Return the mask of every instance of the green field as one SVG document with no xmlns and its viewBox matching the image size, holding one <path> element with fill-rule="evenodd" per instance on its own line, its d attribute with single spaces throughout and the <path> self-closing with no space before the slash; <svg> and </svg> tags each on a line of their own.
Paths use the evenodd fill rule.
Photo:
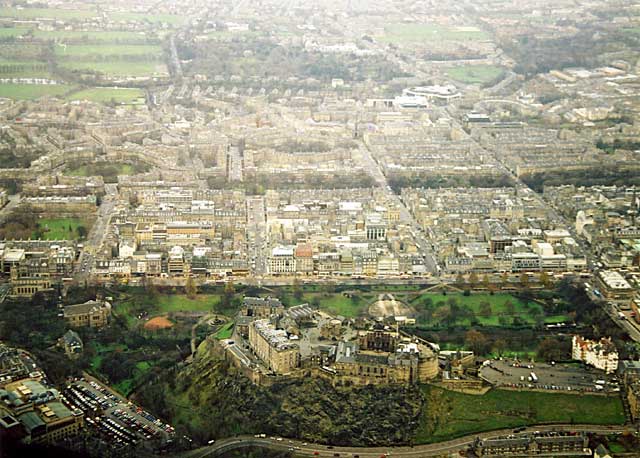
<svg viewBox="0 0 640 458">
<path fill-rule="evenodd" d="M 454 298 L 458 306 L 472 311 L 481 326 L 494 326 L 511 325 L 513 318 L 518 317 L 522 323 L 532 325 L 536 324 L 536 316 L 542 316 L 544 322 L 553 323 L 571 320 L 565 315 L 545 316 L 541 305 L 535 302 L 526 303 L 513 295 L 504 293 L 488 294 L 472 294 L 468 296 L 461 294 L 454 294 L 424 293 L 409 302 L 418 312 L 417 324 L 421 326 L 433 325 L 437 320 L 433 318 L 429 319 L 422 318 L 420 311 L 423 306 L 434 310 L 434 316 L 437 315 L 436 309 L 448 306 L 449 302 Z M 489 303 L 491 308 L 491 314 L 487 316 L 481 316 L 481 306 L 484 302 Z M 471 325 L 470 320 L 464 316 L 455 322 L 460 325 Z M 512 314 L 509 309 L 508 302 L 513 305 Z M 500 317 L 507 319 L 507 323 L 501 323 Z"/>
<path fill-rule="evenodd" d="M 104 42 L 131 41 L 144 41 L 147 39 L 147 35 L 141 32 L 119 31 L 73 31 L 61 30 L 51 31 L 31 30 L 35 38 L 46 40 L 67 40 L 86 39 L 92 41 Z"/>
<path fill-rule="evenodd" d="M 143 44 L 139 45 L 117 44 L 101 44 L 99 45 L 55 45 L 55 52 L 58 57 L 77 57 L 81 56 L 89 58 L 95 57 L 102 60 L 108 57 L 133 56 L 161 56 L 162 52 L 162 48 L 158 45 L 149 45 Z"/>
<path fill-rule="evenodd" d="M 8 98 L 18 100 L 36 99 L 45 96 L 60 96 L 71 90 L 71 86 L 62 84 L 52 85 L 20 84 L 6 83 L 0 84 L 0 98 Z"/>
<path fill-rule="evenodd" d="M 72 240 L 79 239 L 78 227 L 83 226 L 87 231 L 91 228 L 86 222 L 78 218 L 43 218 L 38 220 L 39 225 L 42 232 L 42 239 L 47 240 Z"/>
<path fill-rule="evenodd" d="M 123 380 L 113 385 L 113 388 L 120 393 L 125 396 L 129 396 L 135 387 L 142 378 L 151 370 L 153 366 L 148 362 L 146 361 L 136 362 L 133 372 L 132 377 Z"/>
<path fill-rule="evenodd" d="M 172 25 L 181 25 L 186 21 L 186 17 L 182 15 L 166 14 L 150 14 L 131 12 L 113 12 L 108 14 L 112 20 L 121 21 L 134 21 L 156 23 L 166 23 Z"/>
<path fill-rule="evenodd" d="M 183 311 L 212 311 L 215 304 L 219 303 L 219 297 L 216 295 L 211 295 L 199 294 L 193 299 L 188 298 L 186 295 L 163 295 L 159 296 L 157 303 L 159 313 L 165 313 Z"/>
<path fill-rule="evenodd" d="M 431 386 L 424 386 L 423 390 L 427 399 L 427 404 L 416 437 L 416 443 L 436 442 L 485 431 L 544 423 L 622 424 L 626 421 L 620 397 L 608 397 L 593 395 L 584 395 L 530 392 L 521 392 L 493 389 L 484 395 L 471 395 L 458 393 Z"/>
<path fill-rule="evenodd" d="M 94 175 L 88 165 L 83 165 L 76 168 L 65 171 L 64 174 L 68 176 L 76 176 L 85 177 Z M 129 164 L 109 164 L 118 167 L 117 175 L 132 175 L 135 171 L 133 166 Z"/>
<path fill-rule="evenodd" d="M 121 104 L 137 104 L 144 103 L 145 94 L 142 90 L 135 88 L 119 88 L 98 87 L 79 91 L 66 96 L 67 100 L 86 100 L 99 103 L 104 103 L 113 102 Z M 123 165 L 123 172 L 128 172 L 120 174 L 130 174 L 134 171 L 130 165 Z"/>
<path fill-rule="evenodd" d="M 385 27 L 385 34 L 378 38 L 383 41 L 397 44 L 402 43 L 426 42 L 453 41 L 485 40 L 490 38 L 489 34 L 479 29 L 474 28 L 452 27 L 447 27 L 434 24 L 395 24 Z"/>
<path fill-rule="evenodd" d="M 36 8 L 18 8 L 2 7 L 0 10 L 0 17 L 9 17 L 21 19 L 25 19 L 48 18 L 65 20 L 86 19 L 98 16 L 97 11 L 76 9 L 78 8 L 70 9 Z"/>
<path fill-rule="evenodd" d="M 19 28 L 15 28 L 1 27 L 0 30 L 0 38 L 4 38 L 11 37 L 20 36 L 29 31 L 28 30 L 28 29 Z"/>
<path fill-rule="evenodd" d="M 117 315 L 123 317 L 129 328 L 135 327 L 139 322 L 137 318 L 138 314 L 144 311 L 146 315 L 143 321 L 155 316 L 168 314 L 172 312 L 183 312 L 187 311 L 208 312 L 213 311 L 214 307 L 221 301 L 218 295 L 199 294 L 193 299 L 189 299 L 186 295 L 176 294 L 160 294 L 151 298 L 147 293 L 141 291 L 136 293 L 130 297 L 116 303 L 115 312 Z"/>
<path fill-rule="evenodd" d="M 232 337 L 234 323 L 233 322 L 229 322 L 223 326 L 214 334 L 214 338 L 218 339 L 219 340 L 228 339 Z"/>
<path fill-rule="evenodd" d="M 470 66 L 462 66 L 449 69 L 446 73 L 448 77 L 460 82 L 470 84 L 479 84 L 488 83 L 498 78 L 504 71 L 502 67 L 487 65 L 472 65 Z"/>
<path fill-rule="evenodd" d="M 160 62 L 148 62 L 144 61 L 136 62 L 119 61 L 107 62 L 87 62 L 65 61 L 60 63 L 61 67 L 74 71 L 86 71 L 102 73 L 108 76 L 123 77 L 165 76 L 168 75 L 167 69 L 164 63 Z"/>
<path fill-rule="evenodd" d="M 375 296 L 373 294 L 363 293 L 357 294 L 357 299 L 353 299 L 345 296 L 341 293 L 325 294 L 327 293 L 305 293 L 300 301 L 293 301 L 296 303 L 301 303 L 305 302 L 310 303 L 317 301 L 321 309 L 333 315 L 340 315 L 347 318 L 352 318 L 356 317 L 365 311 Z"/>
</svg>

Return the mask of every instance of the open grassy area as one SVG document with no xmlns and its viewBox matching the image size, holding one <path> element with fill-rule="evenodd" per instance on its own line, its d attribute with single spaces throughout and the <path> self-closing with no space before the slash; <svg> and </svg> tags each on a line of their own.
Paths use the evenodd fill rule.
<svg viewBox="0 0 640 458">
<path fill-rule="evenodd" d="M 53 31 L 31 30 L 32 33 L 35 38 L 46 40 L 67 40 L 86 39 L 92 41 L 105 42 L 112 42 L 123 41 L 130 42 L 145 41 L 147 38 L 146 34 L 142 32 L 120 31 L 79 31 L 57 30 Z M 25 29 L 18 29 L 19 32 Z"/>
<path fill-rule="evenodd" d="M 4 98 L 8 98 L 16 100 L 25 100 L 36 99 L 45 96 L 61 96 L 72 89 L 72 86 L 60 84 L 52 85 L 24 84 L 2 83 L 4 84 L 0 84 L 0 97 Z"/>
<path fill-rule="evenodd" d="M 219 303 L 219 296 L 215 295 L 211 295 L 199 294 L 193 299 L 188 298 L 186 295 L 160 295 L 157 302 L 159 312 L 163 313 L 183 311 L 212 311 L 215 304 Z"/>
<path fill-rule="evenodd" d="M 393 24 L 385 27 L 385 34 L 378 39 L 386 42 L 395 43 L 433 42 L 444 41 L 454 41 L 485 40 L 490 38 L 489 34 L 475 27 L 448 27 L 435 24 Z"/>
<path fill-rule="evenodd" d="M 133 21 L 155 23 L 166 23 L 172 25 L 181 25 L 186 21 L 186 17 L 182 15 L 166 14 L 149 14 L 133 12 L 113 12 L 109 14 L 110 18 L 117 21 Z"/>
<path fill-rule="evenodd" d="M 86 100 L 99 103 L 106 103 L 113 102 L 121 104 L 137 104 L 144 103 L 145 94 L 141 89 L 133 88 L 122 88 L 96 87 L 75 92 L 67 96 L 67 100 Z M 125 164 L 122 171 L 129 172 L 121 174 L 131 174 L 133 170 L 131 166 Z"/>
<path fill-rule="evenodd" d="M 0 38 L 14 37 L 22 35 L 28 31 L 28 29 L 20 28 L 15 28 L 1 27 L 0 30 Z"/>
<path fill-rule="evenodd" d="M 162 48 L 158 45 L 151 45 L 143 44 L 139 45 L 117 44 L 76 45 L 62 45 L 60 44 L 55 46 L 55 52 L 58 57 L 77 57 L 81 56 L 91 58 L 93 57 L 101 59 L 112 56 L 118 57 L 125 56 L 161 56 L 162 52 Z"/>
<path fill-rule="evenodd" d="M 0 16 L 21 19 L 27 19 L 48 18 L 65 20 L 86 19 L 98 16 L 97 10 L 83 10 L 76 7 L 72 9 L 37 8 L 20 8 L 2 7 L 0 10 Z"/>
<path fill-rule="evenodd" d="M 424 386 L 427 405 L 416 436 L 416 443 L 436 442 L 478 432 L 544 423 L 624 424 L 625 418 L 620 397 L 608 397 L 593 395 L 584 395 L 530 392 L 519 392 L 493 389 L 484 395 L 470 395 L 458 393 L 431 386 Z"/>
<path fill-rule="evenodd" d="M 165 64 L 159 61 L 157 62 L 140 61 L 134 62 L 123 61 L 101 62 L 71 61 L 60 62 L 60 66 L 73 71 L 87 71 L 101 73 L 108 76 L 121 77 L 140 77 L 167 76 L 168 72 Z"/>
<path fill-rule="evenodd" d="M 82 226 L 87 231 L 91 228 L 84 220 L 77 218 L 44 218 L 37 221 L 39 222 L 42 234 L 42 239 L 49 240 L 75 240 L 81 238 L 78 228 Z"/>
<path fill-rule="evenodd" d="M 340 315 L 347 318 L 351 318 L 356 317 L 366 310 L 370 302 L 375 296 L 368 293 L 361 293 L 354 295 L 356 297 L 347 297 L 341 293 L 305 293 L 300 301 L 293 301 L 299 303 L 307 302 L 310 303 L 318 302 L 320 309 L 325 311 L 333 315 Z"/>
<path fill-rule="evenodd" d="M 229 322 L 223 326 L 214 334 L 214 338 L 218 339 L 219 340 L 228 339 L 232 336 L 233 330 L 234 322 Z"/>
<path fill-rule="evenodd" d="M 131 377 L 123 380 L 113 385 L 114 389 L 125 396 L 129 396 L 135 387 L 144 376 L 151 370 L 153 366 L 150 362 L 146 361 L 140 361 L 136 363 Z"/>
<path fill-rule="evenodd" d="M 417 324 L 424 327 L 437 323 L 438 309 L 449 306 L 452 300 L 460 307 L 471 311 L 481 326 L 493 326 L 511 325 L 515 317 L 519 318 L 522 324 L 536 325 L 536 317 L 542 317 L 544 322 L 553 323 L 570 320 L 566 315 L 557 315 L 545 317 L 542 306 L 535 302 L 527 303 L 508 293 L 484 294 L 473 294 L 466 296 L 462 294 L 454 294 L 426 293 L 412 299 L 410 303 L 418 312 Z M 461 317 L 455 322 L 460 325 L 470 325 L 470 319 L 466 317 Z M 482 313 L 482 303 L 488 303 L 490 307 L 490 314 L 486 316 Z M 420 314 L 421 308 L 431 308 L 434 312 L 430 319 L 427 314 Z"/>
<path fill-rule="evenodd" d="M 504 71 L 503 67 L 488 65 L 470 65 L 468 66 L 462 66 L 451 68 L 446 72 L 449 77 L 459 82 L 470 84 L 479 84 L 488 83 L 498 78 Z"/>
<path fill-rule="evenodd" d="M 65 171 L 64 174 L 68 176 L 80 176 L 82 177 L 93 176 L 94 170 L 88 165 L 84 165 L 71 169 Z M 135 171 L 133 165 L 127 164 L 117 163 L 119 164 L 110 164 L 118 168 L 117 175 L 129 175 L 134 174 Z M 79 99 L 76 97 L 72 96 L 71 99 Z"/>
</svg>

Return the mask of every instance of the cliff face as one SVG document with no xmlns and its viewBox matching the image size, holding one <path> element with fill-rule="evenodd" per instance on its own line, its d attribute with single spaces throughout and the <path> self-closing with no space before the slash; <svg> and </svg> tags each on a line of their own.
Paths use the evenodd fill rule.
<svg viewBox="0 0 640 458">
<path fill-rule="evenodd" d="M 204 440 L 245 433 L 252 434 L 261 433 L 289 437 L 297 437 L 305 440 L 348 445 L 384 445 L 398 443 L 408 443 L 415 433 L 424 401 L 421 391 L 416 387 L 352 387 L 348 386 L 334 387 L 324 380 L 311 378 L 288 381 L 268 387 L 258 387 L 236 372 L 217 357 L 212 344 L 206 340 L 200 345 L 193 363 L 181 370 L 173 380 L 168 381 L 168 406 L 176 424 L 184 426 L 195 439 Z"/>
</svg>

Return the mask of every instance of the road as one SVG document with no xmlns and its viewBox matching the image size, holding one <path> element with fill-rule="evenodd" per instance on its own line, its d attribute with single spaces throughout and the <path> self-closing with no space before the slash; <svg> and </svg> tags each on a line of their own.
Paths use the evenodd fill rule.
<svg viewBox="0 0 640 458">
<path fill-rule="evenodd" d="M 265 251 L 266 211 L 264 197 L 247 197 L 247 235 L 250 260 L 253 273 L 257 276 L 262 276 L 267 274 L 267 259 L 265 255 Z"/>
<path fill-rule="evenodd" d="M 91 273 L 95 256 L 100 250 L 104 242 L 104 239 L 108 231 L 108 227 L 112 213 L 117 203 L 118 192 L 116 184 L 106 184 L 105 189 L 106 193 L 97 212 L 97 218 L 90 231 L 85 242 L 85 249 L 81 252 L 76 269 L 75 279 L 80 282 L 87 280 Z"/>
<path fill-rule="evenodd" d="M 14 208 L 20 203 L 22 195 L 18 194 L 8 196 L 8 202 L 0 211 L 0 224 L 4 223 L 6 218 L 11 214 Z"/>
<path fill-rule="evenodd" d="M 422 253 L 426 268 L 431 275 L 437 276 L 441 272 L 435 255 L 432 249 L 432 245 L 422 234 L 422 229 L 404 203 L 392 190 L 388 183 L 388 181 L 380 166 L 372 156 L 367 147 L 361 147 L 360 151 L 362 158 L 362 164 L 376 182 L 386 193 L 388 198 L 396 204 L 400 212 L 400 222 L 406 224 L 411 227 L 413 236 L 421 254 Z"/>
<path fill-rule="evenodd" d="M 239 148 L 235 146 L 231 146 L 229 150 L 228 159 L 228 177 L 229 181 L 234 181 L 243 182 L 243 170 L 242 159 L 241 154 Z"/>
<path fill-rule="evenodd" d="M 612 302 L 610 303 L 595 295 L 592 289 L 586 292 L 590 298 L 594 303 L 599 304 L 610 317 L 612 321 L 625 331 L 626 331 L 632 340 L 640 343 L 640 331 L 635 324 L 626 319 L 620 319 L 618 314 L 620 310 L 616 304 Z"/>
<path fill-rule="evenodd" d="M 258 447 L 263 447 L 275 450 L 289 450 L 293 448 L 294 456 L 304 457 L 309 456 L 332 457 L 336 456 L 347 457 L 353 457 L 357 455 L 361 458 L 378 458 L 382 455 L 389 455 L 393 457 L 421 458 L 459 452 L 467 449 L 477 438 L 484 439 L 493 438 L 513 434 L 511 429 L 495 431 L 465 436 L 460 438 L 435 444 L 421 445 L 413 447 L 406 446 L 392 447 L 334 447 L 318 444 L 310 444 L 297 440 L 269 438 L 256 438 L 252 436 L 241 436 L 225 439 L 208 446 L 186 452 L 179 456 L 183 458 L 212 458 L 230 450 L 253 446 Z M 617 425 L 536 425 L 527 427 L 527 431 L 517 434 L 523 436 L 533 431 L 544 432 L 568 432 L 572 431 L 604 434 L 621 433 L 632 429 Z"/>
<path fill-rule="evenodd" d="M 174 69 L 175 75 L 178 79 L 182 78 L 183 73 L 176 46 L 175 41 L 175 35 L 171 35 L 170 40 L 170 45 L 171 61 L 173 69 Z"/>
</svg>

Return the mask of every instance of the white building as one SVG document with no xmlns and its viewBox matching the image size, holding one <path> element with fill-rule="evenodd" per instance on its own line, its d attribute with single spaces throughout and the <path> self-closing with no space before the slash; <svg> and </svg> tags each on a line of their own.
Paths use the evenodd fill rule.
<svg viewBox="0 0 640 458">
<path fill-rule="evenodd" d="M 288 247 L 277 247 L 273 249 L 268 263 L 269 271 L 270 274 L 292 274 L 296 272 L 296 264 L 294 254 L 294 247 L 286 246 Z"/>
<path fill-rule="evenodd" d="M 602 370 L 608 373 L 612 373 L 616 371 L 618 367 L 618 353 L 610 338 L 603 338 L 598 341 L 594 341 L 582 338 L 581 336 L 575 335 L 572 341 L 572 359 L 582 361 L 587 364 Z"/>
</svg>

